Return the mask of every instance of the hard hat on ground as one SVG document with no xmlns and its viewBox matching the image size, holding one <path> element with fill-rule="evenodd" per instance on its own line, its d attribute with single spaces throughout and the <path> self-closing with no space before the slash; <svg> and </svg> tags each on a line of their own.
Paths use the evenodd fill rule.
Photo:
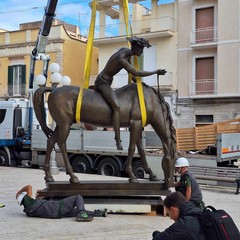
<svg viewBox="0 0 240 240">
<path fill-rule="evenodd" d="M 183 157 L 181 157 L 177 159 L 175 165 L 175 167 L 188 167 L 189 165 L 189 163 L 187 159 Z"/>
</svg>

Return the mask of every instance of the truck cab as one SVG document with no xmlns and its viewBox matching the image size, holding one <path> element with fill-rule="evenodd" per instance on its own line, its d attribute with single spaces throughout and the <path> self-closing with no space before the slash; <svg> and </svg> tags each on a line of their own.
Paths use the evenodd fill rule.
<svg viewBox="0 0 240 240">
<path fill-rule="evenodd" d="M 30 146 L 30 137 L 28 129 L 29 125 L 28 120 L 28 105 L 29 103 L 27 99 L 17 98 L 11 98 L 7 101 L 0 101 L 0 166 L 6 166 L 20 164 L 19 162 L 22 157 L 26 159 L 26 150 L 28 158 Z M 24 152 L 23 154 L 20 152 Z"/>
</svg>

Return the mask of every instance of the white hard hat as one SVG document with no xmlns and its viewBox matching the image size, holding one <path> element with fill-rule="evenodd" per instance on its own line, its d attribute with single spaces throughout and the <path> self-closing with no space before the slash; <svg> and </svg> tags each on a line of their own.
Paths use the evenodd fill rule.
<svg viewBox="0 0 240 240">
<path fill-rule="evenodd" d="M 183 157 L 181 157 L 177 159 L 175 165 L 175 167 L 188 167 L 189 165 L 189 163 L 187 159 Z"/>
<path fill-rule="evenodd" d="M 20 193 L 17 199 L 17 200 L 20 206 L 21 204 L 22 206 L 22 201 L 25 195 L 27 195 L 27 192 L 22 192 L 21 195 Z"/>
</svg>

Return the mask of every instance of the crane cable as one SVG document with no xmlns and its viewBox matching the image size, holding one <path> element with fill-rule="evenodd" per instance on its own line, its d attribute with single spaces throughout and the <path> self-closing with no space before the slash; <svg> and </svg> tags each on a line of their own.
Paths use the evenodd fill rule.
<svg viewBox="0 0 240 240">
<path fill-rule="evenodd" d="M 136 76 L 137 87 L 139 103 L 140 105 L 141 114 L 142 122 L 142 126 L 143 128 L 146 124 L 146 120 L 147 118 L 146 113 L 146 109 L 144 97 L 144 93 L 143 91 L 141 78 L 138 76 Z M 126 28 L 126 32 L 127 36 L 130 36 L 130 32 L 132 37 L 132 29 L 131 24 L 129 21 L 129 7 L 128 0 L 123 0 L 123 6 L 124 16 Z M 138 72 L 139 68 L 138 60 L 137 56 L 134 56 L 134 63 L 135 67 L 137 70 Z M 130 74 L 129 76 L 129 83 L 131 83 L 131 79 L 132 77 Z M 130 27 L 130 31 L 129 30 Z M 130 46 L 130 43 L 129 44 Z"/>
<path fill-rule="evenodd" d="M 84 72 L 84 77 L 83 84 L 78 95 L 76 110 L 76 115 L 75 117 L 77 122 L 80 122 L 81 116 L 81 111 L 83 95 L 83 88 L 88 89 L 89 85 L 90 75 L 92 58 L 92 54 L 94 35 L 95 28 L 96 14 L 97 4 L 97 0 L 93 0 L 92 5 L 92 11 L 90 27 L 88 37 L 86 54 Z"/>
</svg>

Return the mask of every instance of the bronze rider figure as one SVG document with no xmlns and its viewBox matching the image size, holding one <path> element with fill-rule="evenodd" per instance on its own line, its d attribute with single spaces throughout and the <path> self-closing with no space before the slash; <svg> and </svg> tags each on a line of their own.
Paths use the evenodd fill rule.
<svg viewBox="0 0 240 240">
<path fill-rule="evenodd" d="M 115 133 L 115 138 L 118 151 L 119 150 L 123 150 L 120 137 L 120 119 L 119 115 L 120 107 L 119 102 L 115 93 L 111 86 L 114 77 L 120 70 L 125 69 L 127 72 L 132 74 L 132 80 L 135 81 L 137 76 L 142 77 L 149 76 L 155 74 L 161 75 L 165 75 L 166 71 L 165 69 L 158 69 L 154 71 L 148 71 L 136 70 L 131 64 L 131 57 L 135 55 L 139 57 L 143 52 L 144 47 L 151 47 L 148 41 L 143 38 L 138 37 L 134 36 L 130 37 L 125 38 L 131 43 L 131 49 L 127 48 L 121 48 L 115 53 L 111 56 L 103 70 L 99 74 L 96 79 L 95 84 L 96 90 L 99 91 L 105 100 L 110 106 L 113 112 L 113 126 Z"/>
</svg>

